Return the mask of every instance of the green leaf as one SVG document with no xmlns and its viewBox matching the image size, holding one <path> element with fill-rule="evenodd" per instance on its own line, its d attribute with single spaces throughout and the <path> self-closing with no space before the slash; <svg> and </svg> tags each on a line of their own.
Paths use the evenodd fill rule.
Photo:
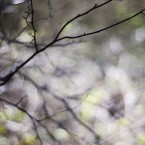
<svg viewBox="0 0 145 145">
<path fill-rule="evenodd" d="M 55 130 L 54 135 L 58 140 L 68 140 L 69 139 L 69 135 L 67 131 L 61 128 L 59 128 Z"/>
<path fill-rule="evenodd" d="M 0 135 L 6 135 L 7 133 L 7 129 L 5 128 L 3 124 L 0 124 Z"/>
<path fill-rule="evenodd" d="M 96 104 L 100 102 L 102 97 L 103 97 L 105 93 L 103 89 L 99 89 L 94 91 L 93 91 L 88 94 L 85 100 L 85 102 L 91 103 L 92 104 Z"/>
<path fill-rule="evenodd" d="M 140 134 L 137 136 L 139 144 L 144 145 L 145 145 L 145 134 L 143 133 L 144 134 Z"/>
</svg>

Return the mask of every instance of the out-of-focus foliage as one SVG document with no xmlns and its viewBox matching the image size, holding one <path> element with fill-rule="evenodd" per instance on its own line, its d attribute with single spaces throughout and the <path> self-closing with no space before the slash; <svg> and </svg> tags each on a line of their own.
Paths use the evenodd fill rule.
<svg viewBox="0 0 145 145">
<path fill-rule="evenodd" d="M 138 136 L 138 140 L 141 145 L 144 145 L 145 143 L 145 135 L 143 134 L 139 134 Z"/>
<path fill-rule="evenodd" d="M 0 144 L 25 145 L 40 145 L 36 136 L 35 127 L 29 115 L 33 115 L 36 118 L 42 119 L 42 122 L 45 126 L 52 134 L 52 136 L 46 132 L 44 128 L 35 120 L 36 125 L 39 134 L 44 143 L 52 145 L 57 143 L 53 141 L 53 136 L 64 145 L 92 145 L 96 143 L 90 130 L 89 130 L 81 124 L 85 123 L 91 127 L 100 137 L 100 145 L 145 145 L 145 137 L 144 133 L 145 129 L 144 123 L 145 119 L 144 113 L 145 97 L 145 83 L 144 79 L 145 75 L 145 67 L 144 63 L 145 59 L 145 50 L 144 46 L 145 42 L 145 15 L 140 15 L 131 20 L 100 33 L 75 40 L 65 40 L 59 43 L 39 54 L 27 64 L 4 86 L 0 86 L 0 97 L 20 106 L 25 109 L 29 114 L 22 110 L 20 110 L 15 106 L 1 102 L 0 109 Z M 22 17 L 26 15 L 27 7 L 26 2 L 18 5 L 13 5 L 13 11 L 9 13 L 4 13 L 0 14 L 0 30 L 6 33 L 0 33 L 1 42 L 0 43 L 0 77 L 4 76 L 11 70 L 23 62 L 35 52 L 32 41 L 33 29 L 29 26 L 22 33 L 21 30 L 27 26 L 26 22 Z M 62 0 L 40 0 L 34 0 L 34 20 L 35 22 L 37 41 L 40 48 L 52 41 L 64 23 L 74 16 L 90 8 L 96 3 L 101 4 L 105 0 Z M 62 35 L 65 36 L 74 36 L 85 32 L 89 32 L 103 28 L 128 17 L 144 8 L 145 6 L 144 0 L 124 0 L 120 1 L 114 0 L 112 2 L 75 21 L 66 27 Z M 49 117 L 43 120 L 46 109 Z M 65 99 L 70 108 L 61 100 Z"/>
</svg>

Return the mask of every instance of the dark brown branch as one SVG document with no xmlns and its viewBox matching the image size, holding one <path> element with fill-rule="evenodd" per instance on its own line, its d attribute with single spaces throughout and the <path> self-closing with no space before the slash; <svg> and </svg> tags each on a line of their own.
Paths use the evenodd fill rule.
<svg viewBox="0 0 145 145">
<path fill-rule="evenodd" d="M 57 95 L 51 91 L 48 92 L 56 99 L 62 102 L 66 108 L 67 110 L 77 122 L 85 128 L 94 136 L 95 142 L 97 145 L 99 145 L 100 141 L 100 136 L 89 126 L 79 119 L 75 112 L 73 110 L 65 99 L 64 98 L 66 97 L 63 98 Z"/>
<path fill-rule="evenodd" d="M 95 4 L 92 8 L 83 13 L 79 14 L 73 18 L 71 19 L 65 24 L 64 25 L 60 30 L 56 36 L 55 40 L 58 40 L 58 38 L 62 32 L 66 27 L 67 26 L 72 22 L 81 17 L 88 14 L 94 10 L 103 6 L 107 4 L 113 0 L 109 0 L 99 5 Z"/>
<path fill-rule="evenodd" d="M 96 31 L 90 32 L 86 33 L 88 32 L 85 32 L 82 34 L 75 36 L 66 36 L 58 39 L 57 41 L 60 41 L 64 39 L 74 39 L 87 36 L 102 32 L 103 31 L 107 30 L 111 28 L 121 24 L 132 19 L 141 14 L 143 14 L 143 13 L 145 10 L 144 8 L 143 10 L 142 10 L 135 14 L 127 18 L 116 23 L 101 29 Z"/>
<path fill-rule="evenodd" d="M 141 14 L 145 11 L 145 9 L 143 9 L 135 14 L 123 20 L 109 26 L 99 30 L 88 33 L 84 33 L 76 36 L 66 36 L 58 39 L 58 37 L 59 37 L 61 33 L 68 24 L 72 22 L 78 18 L 83 16 L 87 14 L 95 9 L 104 5 L 110 2 L 112 2 L 110 1 L 112 0 L 108 1 L 102 4 L 97 6 L 96 4 L 94 7 L 83 13 L 78 15 L 69 21 L 61 28 L 56 37 L 53 41 L 41 49 L 37 51 L 26 60 L 13 71 L 12 70 L 9 74 L 2 78 L 0 78 L 1 84 L 0 82 L 0 86 L 4 85 L 5 84 L 12 78 L 15 73 L 16 73 L 24 66 L 30 61 L 37 55 L 42 52 L 49 47 L 53 46 L 56 43 L 62 40 L 67 39 L 74 39 L 86 36 L 89 36 L 94 34 L 99 33 L 103 31 L 107 30 L 111 28 L 119 25 L 123 23 L 132 19 Z M 35 49 L 37 50 L 37 48 Z"/>
<path fill-rule="evenodd" d="M 17 105 L 9 101 L 7 101 L 7 100 L 0 97 L 0 101 L 4 102 L 5 103 L 18 109 L 27 115 L 31 120 L 35 129 L 36 135 L 39 140 L 41 144 L 42 145 L 43 145 L 43 142 L 41 138 L 37 129 L 36 123 L 38 123 L 47 133 L 50 137 L 60 145 L 62 145 L 52 134 L 45 125 L 42 124 L 38 119 L 31 115 L 28 111 L 21 107 L 20 107 Z"/>
<path fill-rule="evenodd" d="M 99 144 L 100 140 L 100 136 L 97 134 L 96 133 L 93 129 L 83 122 L 78 118 L 74 111 L 74 108 L 71 108 L 66 100 L 57 95 L 50 90 L 47 90 L 54 98 L 58 100 L 62 103 L 63 103 L 66 108 L 66 110 L 63 110 L 63 112 L 68 111 L 78 123 L 88 130 L 94 137 L 97 144 Z M 53 119 L 54 116 L 52 115 L 51 117 L 48 113 L 46 106 L 45 97 L 44 99 L 43 93 L 41 89 L 42 87 L 37 85 L 35 82 L 36 81 L 34 81 L 26 75 L 21 73 L 20 73 L 24 78 L 32 83 L 37 89 L 42 97 L 43 101 L 43 106 L 45 113 L 45 117 L 41 119 L 38 119 L 36 120 L 40 122 L 46 120 L 46 119 L 50 120 L 55 123 L 55 124 L 60 125 L 69 133 L 68 129 L 63 126 L 60 122 Z M 60 111 L 59 113 L 61 113 Z"/>
<path fill-rule="evenodd" d="M 34 122 L 35 119 L 35 121 L 38 119 L 36 119 L 24 109 L 15 104 L 4 99 L 0 97 L 0 100 L 5 103 L 17 108 L 18 109 L 24 113 L 28 115 L 28 116 L 31 120 L 33 122 L 34 128 L 37 130 L 35 130 L 38 138 L 41 143 L 41 145 L 43 145 L 42 141 L 39 135 L 38 136 L 37 128 L 34 126 L 36 126 Z"/>
<path fill-rule="evenodd" d="M 32 35 L 34 41 L 34 45 L 37 52 L 38 51 L 38 47 L 36 37 L 36 29 L 34 25 L 34 11 L 33 4 L 32 0 L 29 0 L 28 3 L 30 7 L 31 13 L 31 23 L 30 21 L 34 35 L 33 33 Z M 30 1 L 30 2 L 29 3 L 29 1 Z"/>
</svg>

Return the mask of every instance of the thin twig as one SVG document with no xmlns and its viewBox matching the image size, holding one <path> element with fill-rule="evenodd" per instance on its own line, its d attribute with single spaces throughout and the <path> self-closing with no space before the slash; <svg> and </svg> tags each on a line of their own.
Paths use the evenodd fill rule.
<svg viewBox="0 0 145 145">
<path fill-rule="evenodd" d="M 94 34 L 99 33 L 103 31 L 107 30 L 111 28 L 121 24 L 134 18 L 141 14 L 145 11 L 145 9 L 143 9 L 135 14 L 127 18 L 116 23 L 109 26 L 96 31 L 91 32 L 87 33 L 85 33 L 75 36 L 66 36 L 58 39 L 59 36 L 64 29 L 68 24 L 72 22 L 78 18 L 87 14 L 95 9 L 100 7 L 106 4 L 107 3 L 108 3 L 112 0 L 108 1 L 107 2 L 97 6 L 98 5 L 96 5 L 87 11 L 83 13 L 78 15 L 66 23 L 60 30 L 57 35 L 55 39 L 47 45 L 45 46 L 41 49 L 32 54 L 28 59 L 24 61 L 21 65 L 17 66 L 15 70 L 13 71 L 12 71 L 4 77 L 0 78 L 0 86 L 5 85 L 16 73 L 30 61 L 37 55 L 45 50 L 49 47 L 53 46 L 56 43 L 62 40 L 67 39 L 74 39 L 82 37 L 89 36 Z M 37 48 L 35 45 L 36 49 L 37 51 Z"/>
</svg>

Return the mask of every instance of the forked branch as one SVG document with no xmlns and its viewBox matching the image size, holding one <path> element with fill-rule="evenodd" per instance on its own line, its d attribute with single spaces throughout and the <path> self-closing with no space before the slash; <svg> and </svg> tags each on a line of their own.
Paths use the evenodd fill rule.
<svg viewBox="0 0 145 145">
<path fill-rule="evenodd" d="M 34 46 L 36 50 L 36 52 L 34 53 L 26 60 L 21 64 L 15 68 L 15 69 L 5 76 L 1 78 L 0 79 L 0 86 L 5 85 L 16 73 L 30 61 L 37 55 L 47 49 L 47 48 L 51 47 L 59 41 L 61 41 L 65 39 L 74 39 L 83 37 L 88 36 L 99 33 L 103 31 L 105 31 L 111 28 L 119 25 L 136 17 L 140 15 L 140 14 L 144 14 L 145 8 L 141 10 L 133 15 L 125 19 L 115 23 L 111 25 L 106 27 L 99 30 L 96 30 L 92 32 L 84 32 L 83 34 L 79 34 L 75 36 L 66 36 L 59 38 L 61 34 L 66 27 L 67 26 L 74 21 L 79 18 L 84 16 L 93 11 L 107 4 L 114 0 L 109 0 L 99 5 L 96 5 L 96 3 L 93 7 L 86 11 L 80 14 L 79 14 L 65 23 L 57 34 L 53 41 L 48 44 L 39 50 L 38 47 L 36 39 L 36 30 L 34 24 L 34 9 L 31 7 L 31 12 L 32 17 L 31 22 L 32 28 L 34 32 L 33 41 L 34 39 Z M 31 4 L 32 7 L 33 6 L 33 1 L 31 0 Z"/>
</svg>

